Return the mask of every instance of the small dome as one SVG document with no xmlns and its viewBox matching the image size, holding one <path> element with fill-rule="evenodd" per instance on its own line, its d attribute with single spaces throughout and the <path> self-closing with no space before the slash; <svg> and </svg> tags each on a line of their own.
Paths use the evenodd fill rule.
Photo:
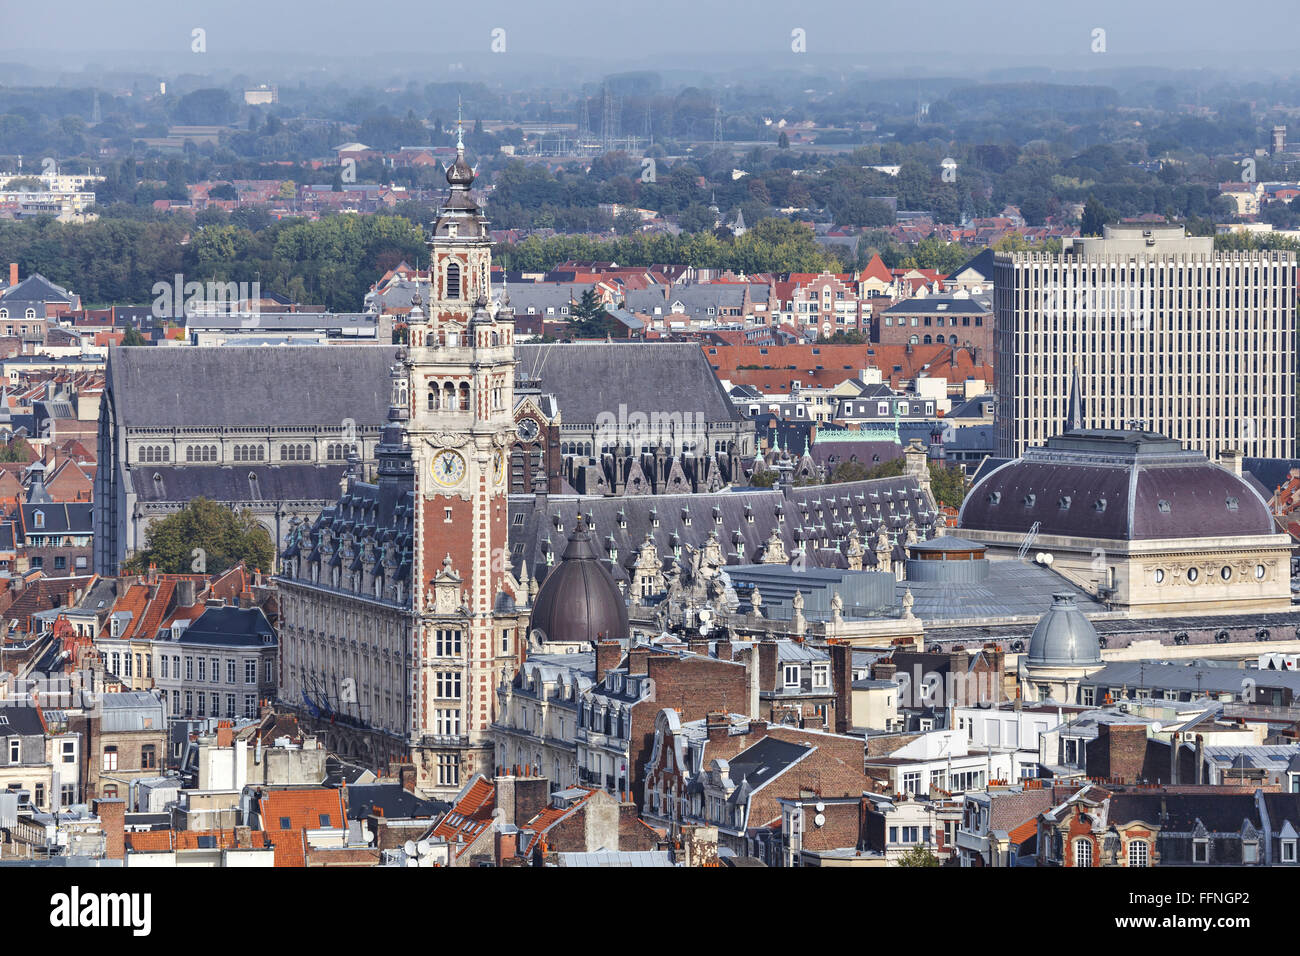
<svg viewBox="0 0 1300 956">
<path fill-rule="evenodd" d="M 453 186 L 461 185 L 466 186 L 472 185 L 475 177 L 471 168 L 465 160 L 463 151 L 458 150 L 457 157 L 453 164 L 446 169 L 446 181 Z"/>
<path fill-rule="evenodd" d="M 1058 593 L 1053 595 L 1053 604 L 1038 622 L 1031 637 L 1027 659 L 1029 666 L 1070 666 L 1103 663 L 1098 636 L 1093 625 L 1076 605 L 1074 593 Z"/>
<path fill-rule="evenodd" d="M 537 594 L 530 620 L 530 633 L 541 632 L 536 635 L 542 642 L 592 642 L 627 639 L 629 634 L 627 606 L 612 576 L 600 561 L 590 535 L 580 515 L 577 524 L 569 539 L 560 563 L 546 577 Z"/>
</svg>

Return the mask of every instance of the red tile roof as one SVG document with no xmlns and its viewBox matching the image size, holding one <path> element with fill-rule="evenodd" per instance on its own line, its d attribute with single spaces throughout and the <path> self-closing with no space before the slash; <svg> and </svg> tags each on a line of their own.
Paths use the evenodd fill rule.
<svg viewBox="0 0 1300 956">
<path fill-rule="evenodd" d="M 258 805 L 258 812 L 264 829 L 275 848 L 275 867 L 301 867 L 305 865 L 306 831 L 327 827 L 344 828 L 347 824 L 343 790 L 329 788 L 290 788 L 264 791 Z"/>
<path fill-rule="evenodd" d="M 491 824 L 496 795 L 495 785 L 479 775 L 468 787 L 463 795 L 433 829 L 431 836 L 436 840 L 444 840 L 452 845 L 454 853 L 458 856 Z M 463 841 L 463 845 L 456 847 L 458 841 Z"/>
<path fill-rule="evenodd" d="M 173 850 L 200 849 L 200 837 L 215 837 L 216 848 L 229 849 L 238 847 L 237 832 L 233 829 L 222 829 L 199 831 L 179 831 L 169 829 L 125 833 L 125 846 L 129 852 L 167 852 Z M 262 831 L 251 831 L 248 845 L 252 848 L 262 848 L 268 846 L 267 835 Z"/>
</svg>

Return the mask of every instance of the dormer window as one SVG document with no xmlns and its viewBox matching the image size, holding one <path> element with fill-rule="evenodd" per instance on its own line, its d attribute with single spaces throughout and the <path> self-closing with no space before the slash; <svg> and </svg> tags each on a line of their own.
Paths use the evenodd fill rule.
<svg viewBox="0 0 1300 956">
<path fill-rule="evenodd" d="M 1237 512 L 1239 508 L 1238 498 L 1234 496 L 1230 496 L 1226 498 L 1226 507 L 1229 512 Z"/>
<path fill-rule="evenodd" d="M 1096 500 L 1093 505 L 1093 510 L 1099 513 L 1103 513 L 1106 509 L 1107 505 L 1107 499 L 1103 497 Z"/>
<path fill-rule="evenodd" d="M 988 503 L 992 505 L 996 505 L 1000 504 L 1001 495 L 1001 491 L 993 491 L 988 496 Z"/>
<path fill-rule="evenodd" d="M 1158 511 L 1163 514 L 1167 514 L 1171 513 L 1171 505 L 1169 501 L 1165 499 L 1160 499 L 1157 503 Z"/>
<path fill-rule="evenodd" d="M 1027 509 L 1033 508 L 1036 501 L 1036 495 L 1031 493 L 1024 496 L 1023 503 L 1024 507 Z"/>
<path fill-rule="evenodd" d="M 43 529 L 45 526 L 45 516 L 43 511 L 38 510 L 33 513 L 34 528 Z"/>
</svg>

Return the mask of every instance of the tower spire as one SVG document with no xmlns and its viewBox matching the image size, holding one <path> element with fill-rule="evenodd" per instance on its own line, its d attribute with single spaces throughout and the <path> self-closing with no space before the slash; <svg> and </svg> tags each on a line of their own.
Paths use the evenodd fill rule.
<svg viewBox="0 0 1300 956">
<path fill-rule="evenodd" d="M 1068 414 L 1065 424 L 1065 431 L 1083 430 L 1084 426 L 1083 418 L 1081 384 L 1079 365 L 1075 362 L 1073 368 Z"/>
<path fill-rule="evenodd" d="M 462 106 L 461 96 L 458 96 L 457 131 L 457 148 L 459 152 L 463 152 L 464 148 L 463 133 Z"/>
</svg>

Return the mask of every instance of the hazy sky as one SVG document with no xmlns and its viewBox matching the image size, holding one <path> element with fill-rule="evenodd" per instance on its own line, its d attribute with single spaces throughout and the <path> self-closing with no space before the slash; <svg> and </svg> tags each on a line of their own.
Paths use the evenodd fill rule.
<svg viewBox="0 0 1300 956">
<path fill-rule="evenodd" d="M 1106 29 L 1107 56 L 1130 67 L 1148 58 L 1163 65 L 1206 67 L 1229 62 L 1290 71 L 1300 44 L 1293 30 L 1226 29 L 1226 22 L 1261 25 L 1274 15 L 1259 8 L 1259 20 L 1242 20 L 1224 0 L 1095 0 L 1067 3 L 1044 0 L 858 0 L 731 0 L 465 0 L 461 2 L 329 0 L 126 0 L 68 0 L 55 4 L 2 0 L 0 57 L 30 62 L 50 52 L 119 65 L 125 53 L 140 70 L 156 69 L 178 57 L 192 57 L 191 30 L 206 29 L 209 69 L 254 53 L 278 54 L 295 61 L 300 56 L 408 56 L 433 68 L 458 52 L 487 54 L 493 27 L 506 29 L 506 56 L 594 59 L 640 67 L 687 54 L 764 54 L 763 62 L 782 68 L 791 57 L 791 29 L 807 30 L 807 60 L 822 54 L 859 59 L 865 64 L 893 61 L 895 50 L 935 68 L 934 58 L 947 53 L 952 73 L 986 69 L 1005 63 L 1088 65 L 1093 28 Z M 58 68 L 75 71 L 78 60 L 59 59 Z M 1291 13 L 1277 10 L 1279 26 L 1288 22 Z"/>
</svg>

